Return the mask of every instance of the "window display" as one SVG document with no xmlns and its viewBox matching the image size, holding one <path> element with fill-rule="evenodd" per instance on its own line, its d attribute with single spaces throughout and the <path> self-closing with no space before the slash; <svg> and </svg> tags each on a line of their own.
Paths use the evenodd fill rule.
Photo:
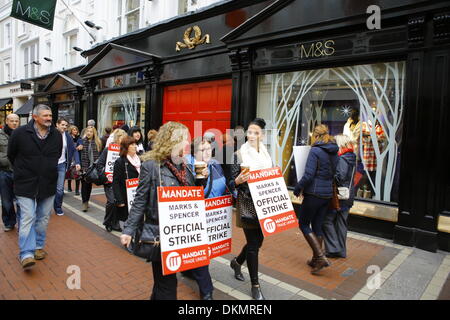
<svg viewBox="0 0 450 320">
<path fill-rule="evenodd" d="M 113 93 L 103 94 L 99 96 L 98 130 L 103 134 L 104 128 L 109 127 L 114 128 L 112 129 L 118 128 L 126 124 L 131 128 L 133 126 L 139 126 L 143 129 L 145 125 L 145 90 L 136 90 L 134 91 L 128 91 Z"/>
<path fill-rule="evenodd" d="M 266 140 L 272 157 L 278 166 L 282 167 L 288 185 L 294 186 L 296 182 L 295 166 L 292 150 L 294 145 L 309 145 L 312 130 L 318 124 L 327 124 L 332 135 L 345 134 L 353 139 L 358 162 L 358 169 L 354 179 L 357 184 L 357 198 L 389 202 L 398 202 L 400 151 L 404 105 L 405 62 L 390 62 L 385 63 L 293 72 L 287 73 L 263 75 L 258 78 L 258 117 L 264 118 L 268 122 Z"/>
</svg>

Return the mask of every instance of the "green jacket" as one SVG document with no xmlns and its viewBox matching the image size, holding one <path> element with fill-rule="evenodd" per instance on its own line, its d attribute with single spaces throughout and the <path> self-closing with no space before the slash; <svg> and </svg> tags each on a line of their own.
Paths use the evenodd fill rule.
<svg viewBox="0 0 450 320">
<path fill-rule="evenodd" d="M 0 129 L 0 170 L 3 171 L 13 171 L 12 166 L 7 156 L 7 152 L 8 146 L 9 136 L 5 133 L 3 129 Z"/>
</svg>

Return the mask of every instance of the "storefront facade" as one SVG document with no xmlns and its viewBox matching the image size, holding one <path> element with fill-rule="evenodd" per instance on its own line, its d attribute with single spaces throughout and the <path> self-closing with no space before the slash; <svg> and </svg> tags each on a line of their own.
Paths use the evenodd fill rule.
<svg viewBox="0 0 450 320">
<path fill-rule="evenodd" d="M 49 106 L 52 110 L 54 123 L 59 118 L 63 117 L 68 120 L 70 125 L 76 125 L 81 130 L 86 122 L 86 116 L 83 112 L 85 103 L 83 83 L 78 74 L 82 67 L 77 67 L 72 69 L 46 75 L 45 76 L 33 79 L 35 92 L 33 96 L 34 105 L 45 104 Z"/>
<path fill-rule="evenodd" d="M 28 120 L 30 111 L 27 107 L 33 93 L 32 86 L 31 82 L 25 81 L 20 81 L 8 84 L 0 86 L 0 125 L 3 126 L 7 115 L 14 112 L 19 115 L 20 119 L 20 125 L 25 124 Z M 25 108 L 21 107 L 25 106 Z"/>
<path fill-rule="evenodd" d="M 338 2 L 330 0 L 312 1 L 277 0 L 273 1 L 231 1 L 194 14 L 182 17 L 115 41 L 115 45 L 125 47 L 122 51 L 138 50 L 135 55 L 150 55 L 140 66 L 143 77 L 145 96 L 133 100 L 145 99 L 145 129 L 157 128 L 166 120 L 190 121 L 203 118 L 198 114 L 183 115 L 183 110 L 191 110 L 193 98 L 209 119 L 214 119 L 212 110 L 207 109 L 198 97 L 209 97 L 204 101 L 219 100 L 211 96 L 213 81 L 231 81 L 231 87 L 223 91 L 223 96 L 229 95 L 231 109 L 217 108 L 229 115 L 229 128 L 247 124 L 256 116 L 263 117 L 268 124 L 266 141 L 275 163 L 283 169 L 288 187 L 294 187 L 296 178 L 292 147 L 310 144 L 310 135 L 315 124 L 327 124 L 332 134 L 351 134 L 357 142 L 358 170 L 355 176 L 358 186 L 357 198 L 349 219 L 350 229 L 393 239 L 397 243 L 434 251 L 439 248 L 450 251 L 450 171 L 445 169 L 450 160 L 450 152 L 444 147 L 450 134 L 444 129 L 450 118 L 448 105 L 450 48 L 450 6 L 444 1 L 405 0 L 393 1 L 352 1 Z M 365 12 L 370 4 L 381 7 L 381 29 L 368 30 L 366 22 L 370 15 Z M 105 60 L 100 59 L 100 51 L 113 49 L 109 44 L 86 52 L 90 62 L 87 67 L 94 69 L 104 62 L 104 71 L 108 68 Z M 93 116 L 100 117 L 101 92 L 97 92 L 97 97 L 88 108 Z M 88 71 L 81 76 L 90 83 L 93 93 L 100 77 L 95 78 L 95 72 Z M 203 95 L 196 95 L 195 90 L 203 83 L 208 88 Z M 198 47 L 189 49 L 194 41 Z M 228 123 L 226 116 L 219 121 Z"/>
</svg>

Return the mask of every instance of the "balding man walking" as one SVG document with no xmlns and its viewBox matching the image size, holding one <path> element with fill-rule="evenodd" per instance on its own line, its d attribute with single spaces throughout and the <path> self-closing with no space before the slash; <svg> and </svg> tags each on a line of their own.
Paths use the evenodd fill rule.
<svg viewBox="0 0 450 320">
<path fill-rule="evenodd" d="M 19 126 L 20 120 L 19 116 L 15 114 L 10 114 L 6 117 L 4 129 L 0 129 L 0 193 L 2 205 L 2 218 L 4 226 L 4 231 L 7 232 L 13 230 L 20 214 L 20 209 L 17 205 L 17 219 L 14 204 L 15 197 L 13 189 L 13 168 L 7 156 L 7 152 L 9 139 L 13 131 Z"/>
</svg>

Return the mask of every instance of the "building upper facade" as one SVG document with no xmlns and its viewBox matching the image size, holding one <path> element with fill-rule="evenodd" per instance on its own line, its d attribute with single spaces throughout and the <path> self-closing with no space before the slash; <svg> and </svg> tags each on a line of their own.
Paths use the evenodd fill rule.
<svg viewBox="0 0 450 320">
<path fill-rule="evenodd" d="M 222 0 L 62 0 L 58 0 L 56 6 L 53 31 L 48 30 L 10 17 L 12 0 L 0 0 L 0 85 L 34 78 L 59 71 L 73 68 L 87 63 L 78 50 L 86 50 L 99 43 L 130 33 L 148 26 L 190 11 L 194 11 Z M 93 22 L 93 27 L 86 26 L 83 21 L 89 21 Z"/>
</svg>

